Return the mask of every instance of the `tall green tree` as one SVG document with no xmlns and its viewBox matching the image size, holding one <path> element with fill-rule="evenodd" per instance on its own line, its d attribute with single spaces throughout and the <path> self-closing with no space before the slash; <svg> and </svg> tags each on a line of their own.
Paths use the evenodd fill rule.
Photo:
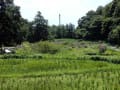
<svg viewBox="0 0 120 90">
<path fill-rule="evenodd" d="M 14 5 L 13 0 L 1 0 L 0 3 L 0 45 L 11 45 L 20 44 L 21 42 L 21 36 L 19 32 L 20 32 L 21 18 L 20 12 L 19 11 L 19 7 Z"/>
<path fill-rule="evenodd" d="M 110 32 L 108 36 L 108 41 L 112 44 L 116 44 L 120 45 L 120 26 L 118 26 Z"/>
<path fill-rule="evenodd" d="M 107 41 L 111 43 L 119 44 L 120 46 L 119 42 L 120 44 L 119 38 L 120 40 L 119 36 L 120 30 L 119 26 L 120 26 L 120 0 L 113 0 L 113 1 L 106 5 L 105 7 L 99 6 L 96 11 L 88 11 L 88 13 L 84 16 L 78 20 L 78 26 L 76 31 L 75 32 L 78 38 L 82 39 L 93 40 L 103 40 Z"/>
<path fill-rule="evenodd" d="M 72 23 L 70 23 L 66 25 L 66 37 L 69 38 L 74 38 L 75 36 L 74 37 L 75 33 L 74 35 L 75 27 Z"/>
<path fill-rule="evenodd" d="M 20 29 L 21 29 L 20 33 L 22 37 L 22 41 L 24 41 L 29 40 L 27 39 L 30 33 L 29 30 L 30 32 L 29 28 L 30 30 L 30 22 L 26 19 L 22 18 L 21 21 L 21 25 Z"/>
<path fill-rule="evenodd" d="M 57 38 L 57 34 L 58 26 L 54 25 L 50 26 L 49 26 L 48 32 L 49 30 L 49 39 L 52 39 Z"/>
<path fill-rule="evenodd" d="M 31 39 L 32 39 L 31 42 L 36 42 L 42 40 L 47 40 L 48 38 L 49 33 L 48 30 L 48 21 L 45 19 L 44 18 L 41 14 L 41 13 L 42 12 L 38 11 L 36 16 L 32 24 L 31 30 L 33 31 L 31 31 L 33 35 L 30 36 L 32 36 Z"/>
<path fill-rule="evenodd" d="M 65 25 L 62 25 L 58 26 L 56 34 L 56 38 L 65 38 L 66 36 L 66 29 Z"/>
</svg>

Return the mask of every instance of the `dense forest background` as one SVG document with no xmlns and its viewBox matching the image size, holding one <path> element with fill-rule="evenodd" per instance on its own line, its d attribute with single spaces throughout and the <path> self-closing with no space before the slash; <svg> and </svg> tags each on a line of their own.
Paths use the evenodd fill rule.
<svg viewBox="0 0 120 90">
<path fill-rule="evenodd" d="M 14 45 L 21 44 L 21 42 L 26 41 L 32 42 L 30 43 L 37 42 L 43 40 L 52 40 L 56 38 L 73 38 L 87 40 L 95 41 L 100 40 L 108 42 L 112 44 L 115 44 L 120 45 L 120 5 L 120 1 L 118 0 L 114 0 L 110 3 L 105 6 L 106 7 L 99 6 L 96 11 L 94 11 L 92 10 L 87 12 L 86 16 L 81 17 L 83 18 L 78 19 L 78 25 L 75 29 L 75 26 L 71 23 L 64 25 L 55 25 L 49 26 L 48 24 L 48 20 L 45 19 L 40 11 L 38 11 L 33 21 L 31 21 L 31 22 L 26 19 L 24 19 L 21 15 L 20 11 L 18 10 L 21 8 L 15 5 L 13 0 L 1 0 L 0 3 L 0 44 L 1 46 L 6 45 Z"/>
</svg>

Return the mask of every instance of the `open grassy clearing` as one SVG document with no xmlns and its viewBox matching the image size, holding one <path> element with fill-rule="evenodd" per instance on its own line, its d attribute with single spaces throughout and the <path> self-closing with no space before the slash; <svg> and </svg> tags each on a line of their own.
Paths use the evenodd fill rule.
<svg viewBox="0 0 120 90">
<path fill-rule="evenodd" d="M 105 70 L 103 69 L 108 70 L 111 69 L 109 70 L 119 69 L 120 67 L 119 65 L 115 65 L 110 63 L 104 62 L 96 62 L 88 60 L 59 60 L 43 60 L 45 59 L 37 60 L 31 60 L 27 59 L 29 60 L 23 59 L 25 60 L 0 60 L 0 77 L 35 77 L 45 75 L 55 75 L 53 74 L 58 75 L 71 74 L 72 72 L 72 74 L 76 73 L 77 74 L 90 71 Z"/>
<path fill-rule="evenodd" d="M 30 44 L 25 42 L 22 46 L 23 47 L 16 50 L 16 54 L 2 55 L 0 57 L 0 90 L 119 90 L 120 88 L 120 57 L 120 52 L 118 47 L 116 51 L 116 49 L 110 48 L 113 47 L 105 43 L 102 43 L 102 44 L 106 45 L 107 49 L 104 53 L 99 53 L 99 46 L 101 42 L 79 41 L 80 40 L 68 39 L 58 39 L 54 41 L 51 41 L 43 42 L 32 44 Z"/>
<path fill-rule="evenodd" d="M 16 78 L 1 78 L 0 81 L 0 90 L 119 90 L 120 88 L 120 80 L 119 75 L 120 77 L 120 71 L 118 70 L 108 70 L 110 71 L 102 70 L 104 71 L 86 72 L 79 74 L 75 74 L 53 75 L 48 76 L 45 75 L 37 77 L 32 77 Z"/>
</svg>

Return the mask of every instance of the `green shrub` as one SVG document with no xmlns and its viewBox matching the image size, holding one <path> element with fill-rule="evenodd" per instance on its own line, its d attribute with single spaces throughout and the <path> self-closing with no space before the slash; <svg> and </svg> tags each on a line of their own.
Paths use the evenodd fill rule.
<svg viewBox="0 0 120 90">
<path fill-rule="evenodd" d="M 33 51 L 30 44 L 31 43 L 25 42 L 20 46 L 22 47 L 18 48 L 17 47 L 16 54 L 23 54 L 24 55 L 33 53 Z"/>
<path fill-rule="evenodd" d="M 69 45 L 69 43 L 70 42 L 67 41 L 63 42 L 63 45 Z"/>
<path fill-rule="evenodd" d="M 47 53 L 54 54 L 60 51 L 60 47 L 61 49 L 60 45 L 57 45 L 54 43 L 46 41 L 42 41 L 42 42 L 37 43 L 32 46 L 32 48 L 36 51 L 40 53 Z"/>
<path fill-rule="evenodd" d="M 20 46 L 22 47 L 18 48 L 17 47 L 16 54 L 21 55 L 29 55 L 37 53 L 47 53 L 54 54 L 58 52 L 59 50 L 60 52 L 60 47 L 61 49 L 60 45 L 47 41 L 42 41 L 40 42 L 31 44 L 27 42 L 25 42 Z"/>
<path fill-rule="evenodd" d="M 99 47 L 99 53 L 101 54 L 105 53 L 106 49 L 107 51 L 107 46 L 103 44 L 100 44 Z"/>
<path fill-rule="evenodd" d="M 106 56 L 117 55 L 118 52 L 114 50 L 110 49 L 109 49 L 104 53 Z"/>
</svg>

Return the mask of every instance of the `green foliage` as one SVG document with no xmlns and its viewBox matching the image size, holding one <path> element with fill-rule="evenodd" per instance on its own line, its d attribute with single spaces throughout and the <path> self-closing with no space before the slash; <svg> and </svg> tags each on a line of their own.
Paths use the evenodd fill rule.
<svg viewBox="0 0 120 90">
<path fill-rule="evenodd" d="M 56 34 L 56 38 L 65 38 L 66 36 L 67 31 L 64 25 L 60 25 L 62 26 L 58 26 L 57 29 Z"/>
<path fill-rule="evenodd" d="M 81 39 L 92 40 L 100 40 L 101 38 L 101 33 L 102 23 L 103 17 L 100 15 L 96 14 L 96 12 L 94 11 L 90 11 L 85 15 L 87 16 L 85 16 L 80 19 L 79 18 L 78 25 L 78 31 L 80 28 L 80 30 L 78 33 L 77 31 L 78 35 L 80 31 L 80 38 L 81 37 L 83 38 Z"/>
<path fill-rule="evenodd" d="M 45 19 L 44 18 L 41 14 L 41 13 L 39 10 L 34 20 L 31 24 L 30 32 L 28 36 L 29 43 L 30 42 L 37 42 L 41 40 L 47 40 L 48 38 L 49 33 L 48 30 L 48 21 Z"/>
<path fill-rule="evenodd" d="M 102 25 L 101 33 L 102 33 L 103 40 L 106 40 L 107 41 L 108 36 L 110 32 L 114 27 L 113 23 L 114 23 L 112 18 L 107 18 L 103 20 Z"/>
<path fill-rule="evenodd" d="M 32 47 L 31 47 L 30 43 L 26 42 L 24 42 L 21 46 L 17 48 L 16 53 L 17 54 L 28 55 L 33 53 Z"/>
<path fill-rule="evenodd" d="M 16 54 L 17 54 L 20 55 L 18 54 L 23 55 L 30 55 L 36 53 L 47 53 L 54 54 L 60 51 L 60 49 L 62 49 L 61 45 L 59 45 L 49 41 L 39 41 L 41 42 L 34 43 L 30 44 L 32 43 L 26 42 L 22 43 L 22 45 L 16 49 Z"/>
<path fill-rule="evenodd" d="M 70 23 L 66 25 L 66 38 L 74 38 L 75 36 L 74 37 L 75 26 L 72 24 Z"/>
<path fill-rule="evenodd" d="M 81 39 L 85 39 L 85 36 L 86 38 L 88 31 L 87 33 L 86 29 L 82 28 L 84 29 L 81 28 L 80 30 L 79 28 L 75 30 L 76 38 Z"/>
<path fill-rule="evenodd" d="M 76 33 L 77 37 L 81 39 L 81 38 L 87 40 L 104 40 L 109 42 L 113 44 L 118 44 L 119 46 L 119 39 L 118 41 L 119 33 L 118 27 L 120 24 L 120 17 L 119 19 L 120 15 L 119 13 L 120 9 L 120 1 L 118 0 L 113 0 L 112 2 L 108 4 L 104 7 L 98 7 L 96 11 L 88 11 L 88 14 L 87 12 L 86 16 L 83 17 L 78 20 L 78 27 L 77 27 L 78 29 Z M 84 29 L 84 34 L 82 34 L 82 32 Z M 85 33 L 85 38 L 84 36 Z"/>
<path fill-rule="evenodd" d="M 107 56 L 118 55 L 119 55 L 119 52 L 115 50 L 111 49 L 107 49 L 104 54 Z"/>
<path fill-rule="evenodd" d="M 42 42 L 35 43 L 32 47 L 34 51 L 37 51 L 39 53 L 47 53 L 54 54 L 58 52 L 59 52 L 61 47 L 58 45 L 57 45 L 54 43 L 46 41 L 42 41 Z"/>
<path fill-rule="evenodd" d="M 21 29 L 20 34 L 21 32 L 22 40 L 23 41 L 29 40 L 28 39 L 28 37 L 30 33 L 29 31 L 30 27 L 30 23 L 25 19 L 22 18 L 21 21 L 21 28 L 20 26 Z"/>
<path fill-rule="evenodd" d="M 57 37 L 57 31 L 58 27 L 55 25 L 51 26 L 48 27 L 49 35 L 49 40 L 53 39 Z"/>
<path fill-rule="evenodd" d="M 58 38 L 75 38 L 75 33 L 74 35 L 75 27 L 73 24 L 69 23 L 69 24 L 57 26 L 53 25 L 54 26 L 49 26 L 49 37 Z"/>
<path fill-rule="evenodd" d="M 103 13 L 103 6 L 99 6 L 96 11 L 97 16 L 98 15 L 102 15 Z"/>
<path fill-rule="evenodd" d="M 21 34 L 19 33 L 20 31 L 21 16 L 19 11 L 19 7 L 15 6 L 13 2 L 13 0 L 9 1 L 11 2 L 7 1 L 1 0 L 3 1 L 0 1 L 1 4 L 0 5 L 1 9 L 0 7 L 0 38 L 1 36 L 0 41 L 0 46 L 3 45 L 11 45 L 20 44 L 21 42 Z"/>
<path fill-rule="evenodd" d="M 120 26 L 119 26 L 117 27 L 115 28 L 117 29 L 113 29 L 109 34 L 108 38 L 109 42 L 113 44 L 117 44 L 120 45 Z"/>
</svg>

